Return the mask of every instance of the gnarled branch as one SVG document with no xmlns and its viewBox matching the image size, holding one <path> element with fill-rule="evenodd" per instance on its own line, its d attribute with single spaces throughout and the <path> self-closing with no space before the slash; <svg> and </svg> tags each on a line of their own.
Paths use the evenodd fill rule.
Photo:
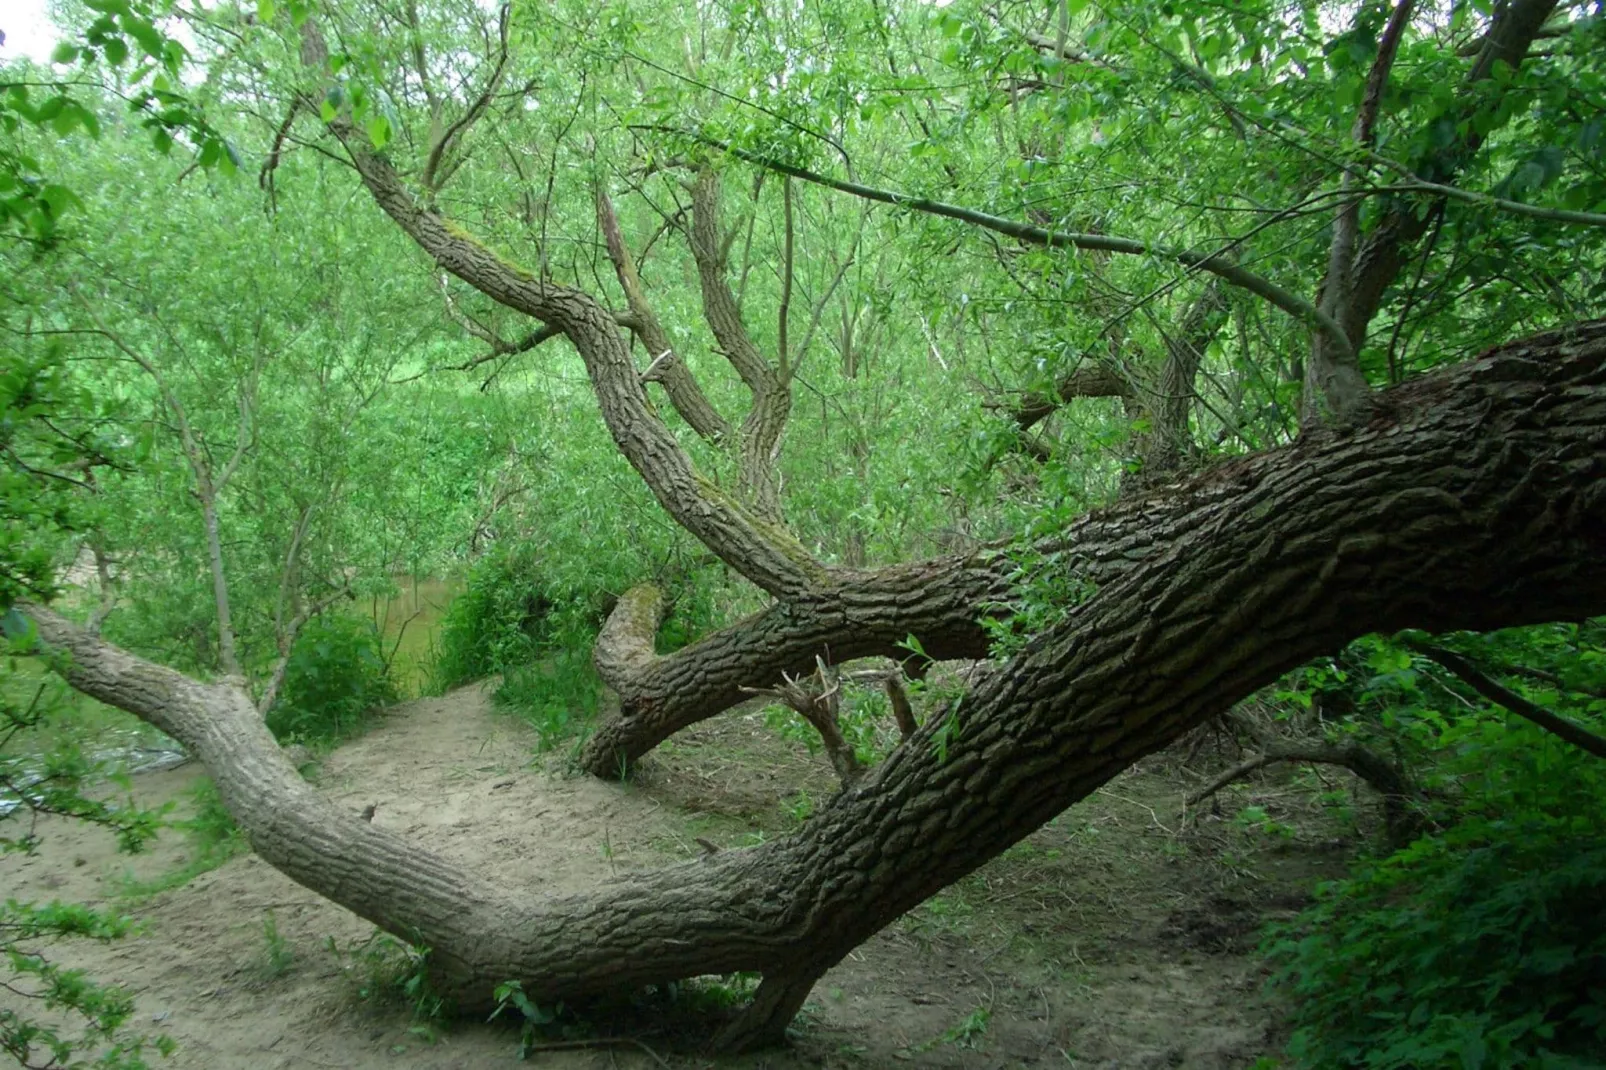
<svg viewBox="0 0 1606 1070">
<path fill-rule="evenodd" d="M 645 382 L 657 382 L 663 387 L 675 409 L 700 436 L 716 444 L 725 440 L 729 432 L 728 424 L 710 402 L 682 358 L 676 352 L 647 299 L 635 263 L 626 247 L 611 200 L 600 185 L 596 193 L 596 215 L 609 254 L 632 316 L 630 327 L 652 356 L 651 363 L 642 377 Z"/>
</svg>

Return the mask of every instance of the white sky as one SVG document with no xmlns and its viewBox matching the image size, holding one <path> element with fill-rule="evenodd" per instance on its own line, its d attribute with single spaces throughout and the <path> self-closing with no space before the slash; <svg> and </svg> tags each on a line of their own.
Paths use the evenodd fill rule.
<svg viewBox="0 0 1606 1070">
<path fill-rule="evenodd" d="M 46 61 L 61 35 L 46 13 L 46 0 L 0 0 L 0 29 L 5 35 L 5 41 L 0 46 L 0 62 L 22 56 L 26 56 L 38 62 Z"/>
</svg>

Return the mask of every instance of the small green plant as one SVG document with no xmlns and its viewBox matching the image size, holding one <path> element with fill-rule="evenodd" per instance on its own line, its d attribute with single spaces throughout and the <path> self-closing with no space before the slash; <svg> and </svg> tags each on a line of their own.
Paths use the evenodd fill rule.
<svg viewBox="0 0 1606 1070">
<path fill-rule="evenodd" d="M 969 1048 L 975 1047 L 980 1038 L 984 1036 L 990 1023 L 991 1013 L 990 1009 L 985 1007 L 977 1007 L 964 1019 L 944 1035 L 943 1041 L 957 1046 Z"/>
<path fill-rule="evenodd" d="M 929 1051 L 944 1043 L 962 1048 L 973 1049 L 986 1034 L 991 1018 L 991 1009 L 984 1006 L 978 1006 L 951 1028 L 939 1036 L 922 1044 L 913 1050 L 917 1052 Z"/>
<path fill-rule="evenodd" d="M 269 978 L 276 978 L 288 972 L 294 961 L 294 953 L 288 942 L 279 931 L 273 911 L 269 911 L 264 915 L 263 924 L 264 946 L 262 966 L 264 975 Z"/>
<path fill-rule="evenodd" d="M 787 814 L 796 822 L 801 823 L 809 818 L 813 814 L 815 806 L 813 800 L 806 790 L 800 789 L 797 794 L 785 807 Z"/>
<path fill-rule="evenodd" d="M 428 972 L 429 949 L 422 945 L 410 944 L 377 930 L 367 938 L 343 950 L 330 936 L 324 945 L 335 958 L 358 1000 L 377 1005 L 404 1006 L 410 1009 L 413 1022 L 409 1031 L 431 1043 L 439 1038 L 441 1024 L 451 1009 L 431 985 Z"/>
<path fill-rule="evenodd" d="M 728 975 L 710 975 L 691 978 L 666 985 L 666 992 L 676 1009 L 692 1016 L 725 1014 L 750 1002 L 759 985 L 760 974 L 748 972 L 739 972 Z"/>
<path fill-rule="evenodd" d="M 956 739 L 961 728 L 959 716 L 959 699 L 952 702 L 932 736 L 932 743 L 940 763 L 946 764 L 951 744 Z"/>
<path fill-rule="evenodd" d="M 506 668 L 501 686 L 493 697 L 497 704 L 518 714 L 537 731 L 537 751 L 548 751 L 584 732 L 594 718 L 602 693 L 602 685 L 591 660 L 589 646 L 582 649 L 557 651 L 539 662 Z"/>
<path fill-rule="evenodd" d="M 515 980 L 499 984 L 493 992 L 497 1005 L 488 1020 L 494 1020 L 510 1011 L 516 1011 L 520 1017 L 520 1043 L 518 1053 L 519 1059 L 527 1059 L 539 1045 L 566 1028 L 562 1023 L 566 1009 L 561 1002 L 550 1008 L 544 1008 L 531 1001 L 524 992 L 521 983 Z"/>
<path fill-rule="evenodd" d="M 763 707 L 762 713 L 766 727 L 778 733 L 782 739 L 803 745 L 811 755 L 819 754 L 821 744 L 818 732 L 794 711 L 784 705 L 773 703 Z"/>
<path fill-rule="evenodd" d="M 1245 808 L 1238 813 L 1234 821 L 1239 827 L 1256 831 L 1268 837 L 1286 841 L 1294 838 L 1295 832 L 1292 826 L 1271 817 L 1263 807 L 1251 805 Z"/>
</svg>

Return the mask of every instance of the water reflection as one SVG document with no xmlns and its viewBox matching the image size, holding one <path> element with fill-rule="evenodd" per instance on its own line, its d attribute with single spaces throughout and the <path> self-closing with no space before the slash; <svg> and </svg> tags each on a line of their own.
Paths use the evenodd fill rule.
<svg viewBox="0 0 1606 1070">
<path fill-rule="evenodd" d="M 391 673 L 393 681 L 403 697 L 414 697 L 421 694 L 428 681 L 429 667 L 447 607 L 464 586 L 461 577 L 416 577 L 403 574 L 392 577 L 400 593 L 390 599 L 374 598 L 371 604 L 371 617 L 383 637 L 387 654 L 394 650 L 391 660 Z"/>
</svg>

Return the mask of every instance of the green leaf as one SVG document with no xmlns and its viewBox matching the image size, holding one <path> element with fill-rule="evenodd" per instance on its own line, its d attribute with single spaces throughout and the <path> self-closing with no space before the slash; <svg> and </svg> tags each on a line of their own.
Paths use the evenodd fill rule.
<svg viewBox="0 0 1606 1070">
<path fill-rule="evenodd" d="M 367 125 L 367 132 L 376 149 L 382 149 L 391 141 L 392 131 L 389 119 L 383 115 L 378 115 L 370 119 Z"/>
<path fill-rule="evenodd" d="M 57 45 L 51 55 L 51 63 L 59 65 L 65 65 L 74 62 L 80 54 L 80 48 L 68 42 L 64 41 Z"/>
<path fill-rule="evenodd" d="M 39 197 L 50 209 L 53 214 L 58 217 L 71 207 L 83 205 L 81 199 L 67 187 L 57 184 L 47 184 L 40 192 Z"/>
<path fill-rule="evenodd" d="M 126 15 L 121 19 L 122 26 L 126 33 L 137 41 L 145 53 L 158 60 L 163 59 L 165 38 L 152 24 L 141 19 Z"/>
<path fill-rule="evenodd" d="M 324 122 L 332 122 L 337 116 L 344 98 L 342 88 L 337 85 L 330 88 L 320 106 L 320 114 Z"/>
<path fill-rule="evenodd" d="M 273 0 L 257 0 L 257 13 L 259 22 L 263 24 L 268 24 L 272 22 L 276 13 L 276 8 Z"/>
</svg>

